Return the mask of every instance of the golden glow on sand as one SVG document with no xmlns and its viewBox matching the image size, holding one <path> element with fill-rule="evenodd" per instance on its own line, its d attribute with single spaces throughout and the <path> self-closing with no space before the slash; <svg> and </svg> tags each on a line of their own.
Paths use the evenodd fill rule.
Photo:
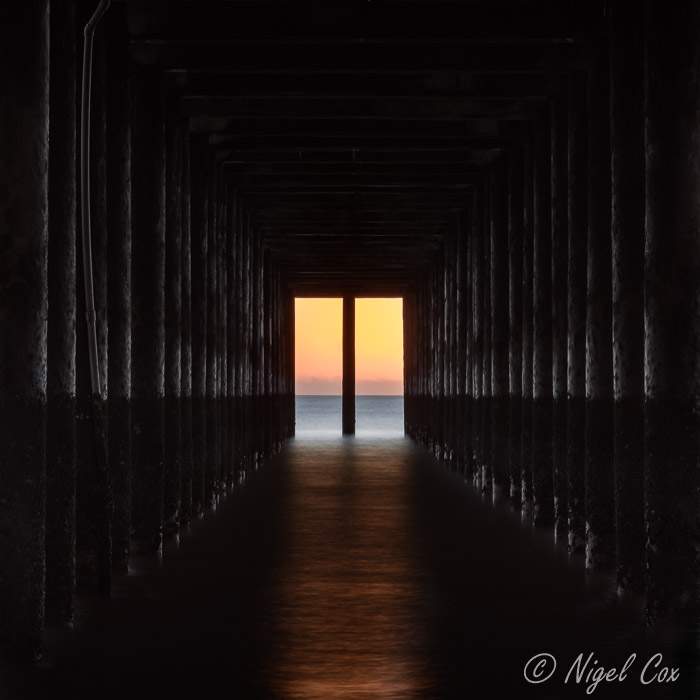
<svg viewBox="0 0 700 700">
<path fill-rule="evenodd" d="M 402 298 L 370 299 L 358 298 L 356 302 L 356 394 L 361 395 L 372 394 L 399 395 L 403 394 L 403 333 Z M 295 343 L 296 363 L 296 393 L 302 395 L 324 394 L 339 395 L 342 390 L 342 299 L 325 299 L 297 298 L 295 303 L 296 325 Z"/>
</svg>

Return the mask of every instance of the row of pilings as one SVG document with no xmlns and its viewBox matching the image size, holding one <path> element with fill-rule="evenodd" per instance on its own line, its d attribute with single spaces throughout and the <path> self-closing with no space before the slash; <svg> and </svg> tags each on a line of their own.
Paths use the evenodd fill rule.
<svg viewBox="0 0 700 700">
<path fill-rule="evenodd" d="M 94 4 L 66 2 L 49 14 L 48 0 L 16 4 L 0 21 L 0 425 L 0 645 L 5 654 L 30 661 L 40 653 L 44 622 L 67 623 L 72 620 L 77 593 L 109 592 L 112 572 L 125 572 L 133 547 L 157 554 L 163 539 L 212 507 L 293 432 L 293 301 L 281 286 L 280 274 L 249 229 L 243 198 L 226 178 L 206 140 L 192 133 L 165 89 L 163 76 L 147 68 L 131 71 L 122 45 L 118 5 L 98 31 L 95 44 L 91 140 L 92 262 L 94 270 L 101 396 L 91 396 L 84 294 L 77 163 L 79 40 Z"/>
<path fill-rule="evenodd" d="M 700 84 L 696 67 L 700 58 L 700 5 L 685 1 L 669 6 L 654 1 L 645 3 L 615 2 L 610 7 L 609 36 L 592 45 L 587 69 L 568 73 L 568 92 L 551 99 L 524 146 L 502 154 L 469 201 L 468 213 L 452 227 L 439 258 L 405 302 L 406 431 L 441 458 L 456 463 L 492 501 L 510 503 L 529 522 L 548 528 L 574 552 L 584 552 L 588 570 L 615 569 L 619 592 L 646 593 L 649 622 L 679 612 L 697 615 L 700 604 L 700 421 L 700 195 Z"/>
</svg>

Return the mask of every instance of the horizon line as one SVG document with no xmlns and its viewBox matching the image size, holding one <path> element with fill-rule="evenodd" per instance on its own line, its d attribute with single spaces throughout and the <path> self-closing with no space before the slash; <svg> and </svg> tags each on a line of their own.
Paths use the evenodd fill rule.
<svg viewBox="0 0 700 700">
<path fill-rule="evenodd" d="M 316 397 L 329 397 L 342 398 L 342 394 L 317 394 L 295 393 L 295 396 Z M 380 396 L 385 397 L 403 397 L 404 393 L 403 392 L 399 394 L 355 394 L 356 398 L 359 397 L 376 397 Z"/>
</svg>

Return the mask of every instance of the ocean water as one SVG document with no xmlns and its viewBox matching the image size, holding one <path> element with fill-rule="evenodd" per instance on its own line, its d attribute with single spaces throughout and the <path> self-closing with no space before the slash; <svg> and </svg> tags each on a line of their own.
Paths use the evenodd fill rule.
<svg viewBox="0 0 700 700">
<path fill-rule="evenodd" d="M 404 435 L 403 396 L 356 396 L 356 435 L 363 437 L 394 437 Z M 342 396 L 296 396 L 296 436 L 300 438 L 307 437 L 336 437 L 342 434 Z"/>
</svg>

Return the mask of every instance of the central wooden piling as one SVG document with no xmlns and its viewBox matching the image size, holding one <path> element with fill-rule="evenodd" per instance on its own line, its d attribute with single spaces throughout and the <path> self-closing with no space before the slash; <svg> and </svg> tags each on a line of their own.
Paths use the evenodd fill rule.
<svg viewBox="0 0 700 700">
<path fill-rule="evenodd" d="M 355 433 L 355 301 L 354 297 L 343 297 L 343 368 L 342 391 L 342 433 L 350 435 Z"/>
</svg>

